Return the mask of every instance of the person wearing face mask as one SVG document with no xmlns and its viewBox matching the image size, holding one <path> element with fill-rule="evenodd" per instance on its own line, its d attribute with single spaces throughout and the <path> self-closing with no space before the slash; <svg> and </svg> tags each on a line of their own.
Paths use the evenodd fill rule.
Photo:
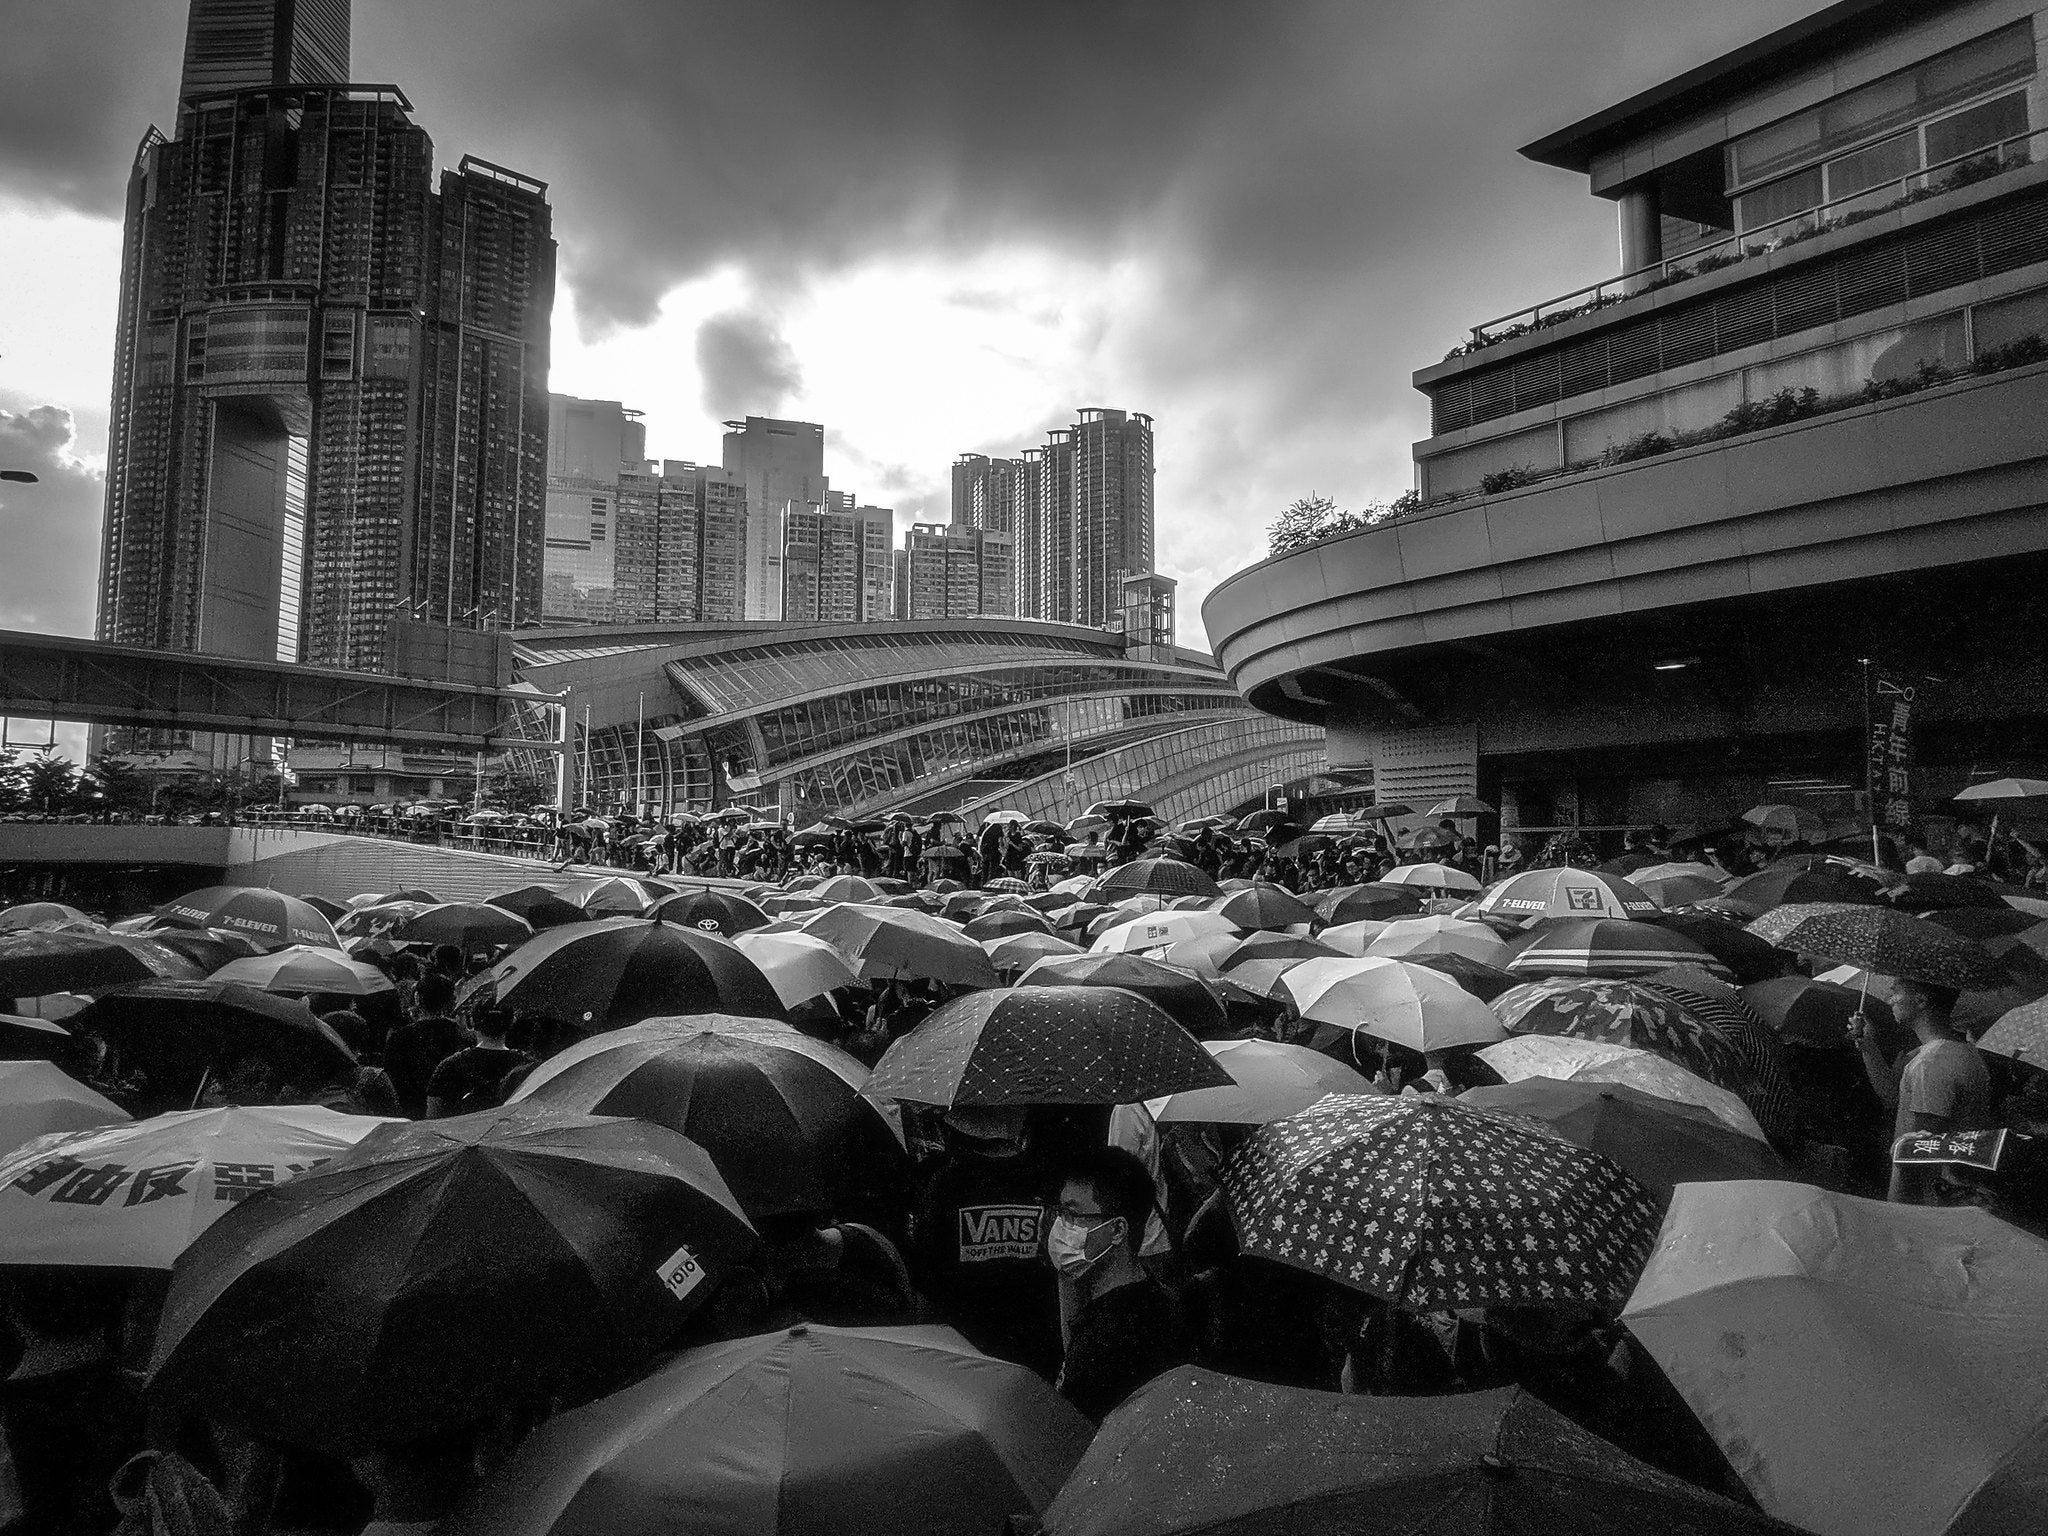
<svg viewBox="0 0 2048 1536">
<path fill-rule="evenodd" d="M 1154 1182 L 1142 1163 L 1127 1151 L 1107 1146 L 1087 1148 L 1070 1159 L 1047 1241 L 1047 1252 L 1058 1274 L 1065 1357 L 1055 1386 L 1082 1413 L 1098 1423 L 1140 1386 L 1193 1356 L 1174 1295 L 1147 1274 L 1139 1260 L 1140 1243 L 1154 1205 Z"/>
<path fill-rule="evenodd" d="M 1023 1107 L 955 1107 L 943 1116 L 944 1153 L 931 1166 L 911 1219 L 908 1260 L 916 1287 L 927 1301 L 926 1317 L 954 1328 L 981 1352 L 1025 1366 L 1050 1380 L 1061 1356 L 1056 1291 L 1044 1248 L 1050 1194 L 1056 1184 L 1053 1164 L 1034 1149 Z"/>
</svg>

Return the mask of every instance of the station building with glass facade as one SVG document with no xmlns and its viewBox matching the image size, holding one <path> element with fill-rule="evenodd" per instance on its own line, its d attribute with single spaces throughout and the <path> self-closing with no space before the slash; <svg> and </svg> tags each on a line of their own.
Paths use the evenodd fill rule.
<svg viewBox="0 0 2048 1536">
<path fill-rule="evenodd" d="M 1321 729 L 1257 714 L 1207 655 L 1108 630 L 1027 620 L 975 618 L 827 624 L 772 622 L 528 630 L 514 640 L 516 676 L 566 707 L 571 744 L 571 801 L 603 809 L 637 807 L 657 815 L 738 804 L 772 809 L 802 825 L 827 815 L 862 818 L 897 809 L 977 811 L 1008 807 L 1065 820 L 1098 799 L 1137 798 L 1175 819 L 1223 812 L 1261 801 L 1268 788 L 1312 774 L 1324 759 Z"/>
</svg>

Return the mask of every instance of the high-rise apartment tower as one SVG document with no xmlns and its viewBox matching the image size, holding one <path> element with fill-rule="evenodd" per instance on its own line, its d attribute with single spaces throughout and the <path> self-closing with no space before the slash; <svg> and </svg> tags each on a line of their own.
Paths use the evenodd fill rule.
<svg viewBox="0 0 2048 1536">
<path fill-rule="evenodd" d="M 471 627 L 511 627 L 539 616 L 546 437 L 546 375 L 555 254 L 543 185 L 473 158 L 432 186 L 432 146 L 397 87 L 295 82 L 196 88 L 182 101 L 175 136 L 146 135 L 129 182 L 117 336 L 97 633 L 120 643 L 382 670 L 394 613 Z M 246 68 L 277 70 L 283 56 L 346 73 L 346 6 L 278 3 L 263 8 L 278 26 L 266 55 L 249 32 Z M 223 72 L 234 64 L 227 19 L 247 9 L 195 5 L 188 58 Z"/>
</svg>

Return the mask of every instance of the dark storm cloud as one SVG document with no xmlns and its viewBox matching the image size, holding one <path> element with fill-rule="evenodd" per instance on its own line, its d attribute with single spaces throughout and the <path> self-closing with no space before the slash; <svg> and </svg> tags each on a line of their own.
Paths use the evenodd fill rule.
<svg viewBox="0 0 2048 1536">
<path fill-rule="evenodd" d="M 90 634 L 93 623 L 91 582 L 78 577 L 97 565 L 104 482 L 102 474 L 70 456 L 75 434 L 70 412 L 52 405 L 13 410 L 0 407 L 0 467 L 34 472 L 39 478 L 38 484 L 0 483 L 0 623 L 0 627 L 56 633 Z"/>
<path fill-rule="evenodd" d="M 708 415 L 722 420 L 749 414 L 774 416 L 801 387 L 802 377 L 797 358 L 769 317 L 752 311 L 734 311 L 712 317 L 699 328 L 696 340 L 696 358 L 703 385 L 703 406 Z"/>
</svg>

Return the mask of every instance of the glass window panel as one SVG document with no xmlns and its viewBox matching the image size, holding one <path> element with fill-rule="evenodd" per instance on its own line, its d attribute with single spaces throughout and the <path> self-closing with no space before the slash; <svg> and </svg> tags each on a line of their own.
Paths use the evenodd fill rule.
<svg viewBox="0 0 2048 1536">
<path fill-rule="evenodd" d="M 1827 198 L 1831 200 L 1851 195 L 1900 178 L 1919 168 L 1919 149 L 1917 133 L 1908 133 L 1895 136 L 1829 162 L 1826 168 Z"/>
<path fill-rule="evenodd" d="M 2029 122 L 2026 94 L 2015 92 L 1928 124 L 1926 128 L 1926 164 L 1934 165 L 2027 133 Z"/>
<path fill-rule="evenodd" d="M 1752 230 L 1816 206 L 1824 200 L 1822 172 L 1819 167 L 1813 167 L 1745 193 L 1736 200 L 1739 227 L 1744 230 Z"/>
<path fill-rule="evenodd" d="M 1972 310 L 1972 327 L 1975 350 L 1980 355 L 2030 334 L 2048 335 L 2048 289 L 2042 289 L 1994 302 L 1978 305 Z"/>
</svg>

